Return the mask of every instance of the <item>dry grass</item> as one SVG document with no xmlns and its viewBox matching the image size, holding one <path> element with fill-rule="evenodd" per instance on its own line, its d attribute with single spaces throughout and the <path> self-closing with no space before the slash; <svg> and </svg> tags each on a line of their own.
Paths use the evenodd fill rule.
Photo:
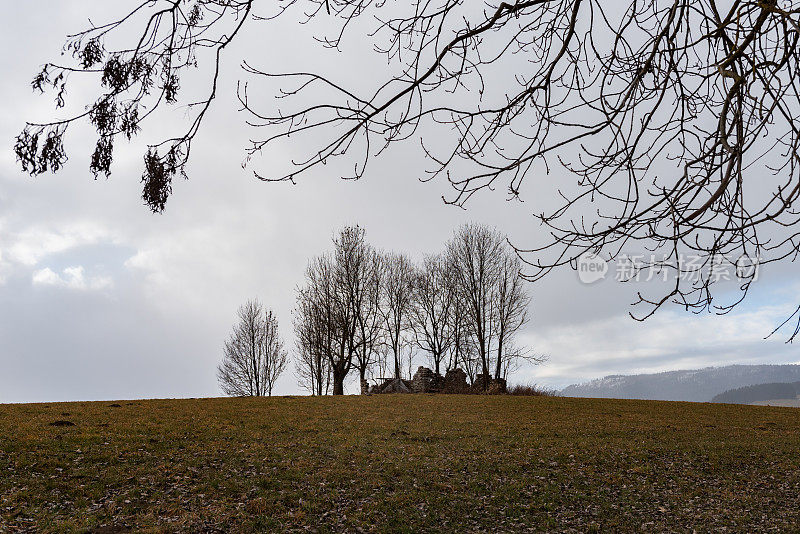
<svg viewBox="0 0 800 534">
<path fill-rule="evenodd" d="M 307 531 L 416 532 L 428 530 L 457 532 L 542 531 L 710 531 L 725 528 L 742 531 L 795 530 L 800 526 L 800 418 L 796 409 L 724 405 L 536 397 L 530 396 L 381 395 L 365 397 L 177 400 L 0 406 L 0 531 L 195 532 Z M 69 421 L 75 425 L 50 426 L 57 421 Z"/>
</svg>

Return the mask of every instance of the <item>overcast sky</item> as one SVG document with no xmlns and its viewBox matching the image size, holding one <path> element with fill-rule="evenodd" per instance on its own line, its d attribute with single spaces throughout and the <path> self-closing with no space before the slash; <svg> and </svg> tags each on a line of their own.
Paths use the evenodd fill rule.
<svg viewBox="0 0 800 534">
<path fill-rule="evenodd" d="M 94 181 L 87 168 L 94 137 L 89 128 L 73 130 L 66 140 L 71 159 L 63 172 L 33 179 L 21 173 L 10 147 L 25 121 L 53 118 L 51 99 L 30 92 L 30 80 L 43 63 L 58 56 L 65 34 L 82 28 L 100 2 L 31 0 L 6 5 L 2 32 L 0 134 L 0 402 L 134 398 L 219 396 L 215 371 L 238 305 L 256 296 L 277 312 L 287 347 L 294 349 L 291 319 L 296 289 L 308 260 L 328 248 L 334 231 L 346 224 L 361 224 L 375 247 L 407 252 L 416 258 L 440 250 L 457 226 L 469 220 L 496 226 L 522 247 L 543 237 L 527 204 L 508 202 L 503 191 L 486 192 L 464 209 L 445 205 L 440 198 L 450 190 L 442 183 L 420 183 L 419 153 L 394 150 L 360 182 L 345 182 L 318 173 L 293 185 L 261 183 L 240 166 L 248 134 L 232 100 L 237 77 L 236 62 L 226 68 L 220 96 L 194 146 L 189 181 L 176 183 L 165 214 L 153 216 L 140 200 L 141 145 L 125 146 L 116 158 L 111 179 Z M 627 317 L 638 286 L 614 282 L 613 269 L 605 281 L 583 285 L 576 272 L 567 268 L 532 286 L 532 319 L 519 342 L 550 358 L 545 365 L 521 369 L 512 381 L 559 387 L 608 374 L 660 371 L 739 363 L 797 363 L 800 359 L 797 346 L 784 344 L 785 336 L 763 339 L 800 301 L 800 287 L 788 267 L 765 269 L 750 298 L 729 316 L 694 315 L 669 307 L 642 324 Z M 317 48 L 305 49 L 303 30 L 291 27 L 270 39 L 295 39 L 297 57 L 322 65 L 331 58 L 315 56 Z M 279 382 L 279 394 L 300 394 L 291 368 Z M 342 57 L 339 68 L 354 79 L 366 73 Z M 269 170 L 270 161 L 259 161 L 259 171 Z"/>
</svg>

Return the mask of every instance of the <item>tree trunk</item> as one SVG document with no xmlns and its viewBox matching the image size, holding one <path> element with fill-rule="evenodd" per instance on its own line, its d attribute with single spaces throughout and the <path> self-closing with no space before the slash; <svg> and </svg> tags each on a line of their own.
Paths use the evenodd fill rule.
<svg viewBox="0 0 800 534">
<path fill-rule="evenodd" d="M 342 367 L 338 365 L 333 367 L 333 395 L 344 395 L 343 383 L 345 378 L 345 373 Z"/>
<path fill-rule="evenodd" d="M 315 356 L 314 363 L 315 363 L 315 367 L 312 378 L 316 380 L 316 389 L 315 391 L 317 396 L 322 396 L 323 392 L 323 362 L 321 357 Z"/>
<path fill-rule="evenodd" d="M 488 390 L 488 383 L 486 379 L 492 375 L 490 375 L 487 351 L 482 345 L 481 350 L 481 365 L 482 385 L 484 390 Z"/>
<path fill-rule="evenodd" d="M 396 351 L 394 354 L 395 372 L 395 376 L 396 380 L 401 378 L 401 371 L 399 354 Z"/>
<path fill-rule="evenodd" d="M 495 374 L 495 379 L 500 379 L 502 372 L 502 361 L 503 353 L 502 355 L 503 345 L 503 341 L 501 336 L 498 345 L 497 354 L 497 358 Z"/>
</svg>

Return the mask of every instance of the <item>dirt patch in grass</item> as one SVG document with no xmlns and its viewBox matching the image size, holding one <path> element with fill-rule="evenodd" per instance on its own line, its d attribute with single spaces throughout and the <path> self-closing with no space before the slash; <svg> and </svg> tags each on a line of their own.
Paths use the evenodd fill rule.
<svg viewBox="0 0 800 534">
<path fill-rule="evenodd" d="M 65 420 L 57 420 L 52 422 L 51 423 L 50 421 L 49 426 L 60 427 L 72 427 L 76 425 L 73 422 Z"/>
</svg>

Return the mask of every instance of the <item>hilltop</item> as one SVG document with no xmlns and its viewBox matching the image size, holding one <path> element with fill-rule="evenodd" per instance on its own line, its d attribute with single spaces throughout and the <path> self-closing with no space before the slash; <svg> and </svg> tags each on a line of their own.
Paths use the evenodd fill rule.
<svg viewBox="0 0 800 534">
<path fill-rule="evenodd" d="M 433 395 L 380 395 L 347 397 L 177 400 L 18 405 L 0 406 L 0 532 L 273 532 L 277 531 L 362 532 L 664 531 L 742 531 L 793 530 L 800 522 L 800 457 L 796 452 L 800 422 L 794 409 L 731 405 L 537 397 Z"/>
</svg>

